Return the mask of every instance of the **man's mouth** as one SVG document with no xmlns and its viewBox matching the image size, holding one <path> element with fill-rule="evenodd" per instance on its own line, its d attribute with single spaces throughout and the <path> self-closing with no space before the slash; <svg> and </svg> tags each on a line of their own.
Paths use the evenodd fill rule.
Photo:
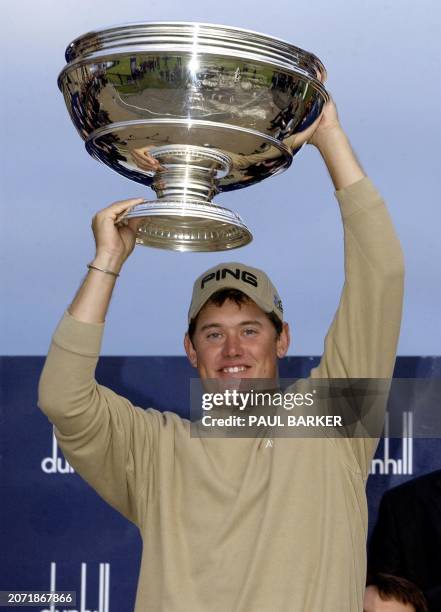
<svg viewBox="0 0 441 612">
<path fill-rule="evenodd" d="M 220 371 L 225 374 L 235 374 L 245 372 L 248 368 L 248 366 L 240 365 L 236 366 L 230 366 L 222 368 Z"/>
</svg>

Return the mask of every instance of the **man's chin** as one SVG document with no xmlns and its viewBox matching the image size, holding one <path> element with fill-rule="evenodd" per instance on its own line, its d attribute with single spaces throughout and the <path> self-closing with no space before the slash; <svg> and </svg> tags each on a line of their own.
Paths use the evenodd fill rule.
<svg viewBox="0 0 441 612">
<path fill-rule="evenodd" d="M 202 384 L 204 388 L 207 392 L 217 393 L 221 393 L 227 390 L 239 390 L 249 385 L 248 381 L 251 379 L 244 379 L 239 377 L 222 375 L 222 376 L 217 375 L 210 378 L 206 378 L 202 379 Z"/>
<path fill-rule="evenodd" d="M 276 388 L 278 384 L 277 378 L 258 378 L 247 372 L 240 372 L 231 374 L 222 373 L 222 376 L 217 373 L 216 377 L 203 379 L 202 384 L 206 390 L 214 393 L 218 392 L 221 393 L 225 391 L 250 391 L 248 390 L 262 391 Z"/>
</svg>

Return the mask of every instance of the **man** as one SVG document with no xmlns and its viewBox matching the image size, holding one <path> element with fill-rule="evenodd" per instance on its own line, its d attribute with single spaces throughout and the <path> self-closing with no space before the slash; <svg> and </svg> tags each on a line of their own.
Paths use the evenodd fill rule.
<svg viewBox="0 0 441 612">
<path fill-rule="evenodd" d="M 129 200 L 112 205 L 96 215 L 93 224 L 97 252 L 89 273 L 56 332 L 41 380 L 39 404 L 55 425 L 58 440 L 69 462 L 103 497 L 139 527 L 144 544 L 135 610 L 158 612 L 353 612 L 361 610 L 365 583 L 367 514 L 365 483 L 377 440 L 316 438 L 276 439 L 269 448 L 258 438 L 228 439 L 190 438 L 188 421 L 174 414 L 134 408 L 128 400 L 96 384 L 94 377 L 104 320 L 116 278 L 135 244 L 135 221 L 121 228 L 114 227 L 117 217 L 138 200 Z M 340 125 L 334 104 L 330 102 L 318 122 L 296 137 L 298 146 L 307 140 L 319 150 L 330 172 L 341 208 L 345 234 L 345 283 L 340 304 L 326 339 L 323 359 L 310 375 L 317 378 L 392 377 L 401 315 L 403 268 L 401 250 L 382 199 L 365 176 Z M 200 278 L 195 284 L 185 345 L 188 357 L 202 379 L 228 377 L 274 377 L 277 373 L 277 360 L 287 354 L 290 332 L 276 300 L 269 303 L 242 278 L 248 266 L 240 266 L 239 283 L 219 283 L 220 290 L 230 285 L 244 294 L 242 301 L 228 298 L 219 305 L 210 301 Z M 270 280 L 261 271 L 257 271 L 259 289 Z"/>
<path fill-rule="evenodd" d="M 423 595 L 419 589 L 411 582 L 405 579 L 391 575 L 379 573 L 368 578 L 364 599 L 363 612 L 429 612 Z"/>
<path fill-rule="evenodd" d="M 393 488 L 385 493 L 381 501 L 377 522 L 372 535 L 369 551 L 369 566 L 372 572 L 385 572 L 403 577 L 411 581 L 424 591 L 431 612 L 438 612 L 441 608 L 441 469 L 419 477 Z"/>
</svg>

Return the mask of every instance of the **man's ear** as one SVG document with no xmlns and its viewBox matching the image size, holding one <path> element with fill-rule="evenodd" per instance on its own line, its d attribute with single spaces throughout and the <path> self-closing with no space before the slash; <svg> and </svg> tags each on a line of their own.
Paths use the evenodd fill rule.
<svg viewBox="0 0 441 612">
<path fill-rule="evenodd" d="M 191 364 L 194 368 L 197 368 L 197 354 L 192 342 L 188 334 L 189 333 L 186 333 L 184 339 L 184 347 L 188 358 Z"/>
<path fill-rule="evenodd" d="M 277 340 L 277 350 L 276 348 L 278 358 L 283 358 L 287 353 L 288 349 L 290 345 L 290 331 L 288 323 L 284 322 L 282 331 L 280 335 Z"/>
</svg>

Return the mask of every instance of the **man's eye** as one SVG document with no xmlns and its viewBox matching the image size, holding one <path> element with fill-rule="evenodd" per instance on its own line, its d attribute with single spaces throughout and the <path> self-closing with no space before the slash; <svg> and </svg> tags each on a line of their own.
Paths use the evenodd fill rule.
<svg viewBox="0 0 441 612">
<path fill-rule="evenodd" d="M 212 332 L 208 334 L 207 333 L 207 338 L 212 339 L 217 339 L 221 337 L 221 333 L 219 332 Z"/>
<path fill-rule="evenodd" d="M 243 331 L 246 336 L 251 336 L 257 334 L 257 330 L 256 330 L 252 328 L 245 328 Z"/>
</svg>

